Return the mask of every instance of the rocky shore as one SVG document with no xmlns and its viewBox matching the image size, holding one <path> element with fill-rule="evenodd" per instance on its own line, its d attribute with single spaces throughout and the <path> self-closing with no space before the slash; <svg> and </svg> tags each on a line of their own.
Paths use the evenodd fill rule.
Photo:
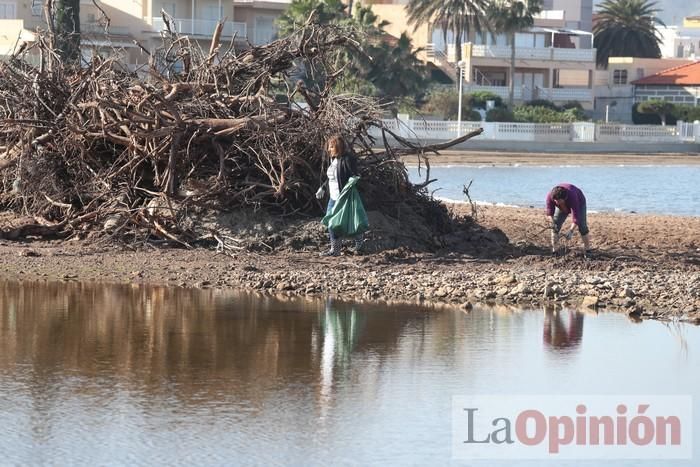
<svg viewBox="0 0 700 467">
<path fill-rule="evenodd" d="M 477 303 L 507 304 L 527 309 L 548 305 L 624 312 L 634 319 L 678 319 L 700 324 L 700 218 L 602 214 L 591 214 L 589 222 L 596 249 L 593 258 L 583 258 L 574 242 L 564 256 L 552 257 L 548 251 L 546 234 L 542 233 L 543 216 L 539 209 L 484 207 L 478 213 L 480 225 L 502 230 L 510 240 L 507 249 L 495 243 L 472 254 L 443 251 L 436 253 L 417 253 L 401 248 L 360 255 L 345 254 L 335 258 L 321 257 L 318 252 L 325 248 L 323 229 L 316 231 L 317 244 L 276 250 L 268 253 L 242 251 L 231 256 L 204 249 L 189 250 L 144 246 L 134 250 L 119 246 L 72 242 L 0 243 L 0 277 L 5 280 L 42 281 L 88 281 L 162 284 L 184 287 L 245 288 L 273 294 L 316 296 L 331 294 L 346 299 L 450 304 L 467 310 Z M 467 207 L 455 205 L 457 213 Z"/>
</svg>

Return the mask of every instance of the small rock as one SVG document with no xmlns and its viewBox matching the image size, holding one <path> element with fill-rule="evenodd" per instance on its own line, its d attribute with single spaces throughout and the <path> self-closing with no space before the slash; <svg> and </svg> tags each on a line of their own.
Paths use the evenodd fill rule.
<svg viewBox="0 0 700 467">
<path fill-rule="evenodd" d="M 470 302 L 468 301 L 462 304 L 462 309 L 466 311 L 471 311 L 473 308 L 473 304 Z"/>
<path fill-rule="evenodd" d="M 41 256 L 40 253 L 37 252 L 33 250 L 24 250 L 19 252 L 19 256 L 24 257 L 37 257 Z"/>
<path fill-rule="evenodd" d="M 514 274 L 507 274 L 503 276 L 502 276 L 497 279 L 497 283 L 500 285 L 507 285 L 512 284 L 517 282 L 517 280 Z"/>
<path fill-rule="evenodd" d="M 512 296 L 523 295 L 531 294 L 532 292 L 530 288 L 526 284 L 522 283 L 512 289 L 509 294 Z"/>
</svg>

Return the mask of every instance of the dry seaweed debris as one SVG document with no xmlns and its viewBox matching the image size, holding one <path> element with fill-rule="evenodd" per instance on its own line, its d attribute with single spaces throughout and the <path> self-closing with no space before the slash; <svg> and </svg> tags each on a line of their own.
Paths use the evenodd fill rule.
<svg viewBox="0 0 700 467">
<path fill-rule="evenodd" d="M 440 230 L 448 229 L 447 210 L 427 196 L 424 186 L 411 185 L 400 155 L 423 154 L 462 142 L 475 134 L 465 135 L 447 144 L 423 147 L 405 140 L 385 128 L 381 119 L 383 110 L 374 99 L 363 96 L 333 93 L 332 84 L 344 70 L 334 66 L 336 56 L 348 47 L 358 47 L 351 31 L 338 27 L 307 24 L 286 38 L 240 51 L 220 43 L 216 30 L 210 50 L 205 51 L 187 38 L 171 32 L 164 33 L 162 47 L 153 55 L 149 66 L 137 71 L 126 68 L 117 58 L 94 57 L 80 68 L 62 63 L 44 36 L 0 65 L 0 207 L 34 220 L 5 233 L 4 237 L 105 235 L 126 240 L 157 238 L 187 246 L 197 241 L 217 237 L 214 231 L 198 228 L 196 212 L 201 209 L 228 211 L 247 208 L 283 215 L 319 212 L 320 205 L 313 195 L 324 175 L 323 141 L 331 134 L 344 134 L 358 156 L 367 208 L 388 211 L 399 202 L 413 207 Z M 323 85 L 313 90 L 297 78 L 302 65 L 308 75 L 323 77 Z M 27 57 L 38 52 L 39 64 L 31 64 Z M 373 135 L 385 146 L 383 152 L 374 149 L 378 144 Z"/>
</svg>

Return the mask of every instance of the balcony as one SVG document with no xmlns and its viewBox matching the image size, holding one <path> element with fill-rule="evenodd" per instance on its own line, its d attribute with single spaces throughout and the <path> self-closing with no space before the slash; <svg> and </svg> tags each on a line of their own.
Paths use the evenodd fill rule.
<svg viewBox="0 0 700 467">
<path fill-rule="evenodd" d="M 532 48 L 516 47 L 516 59 L 558 61 L 595 62 L 596 49 L 555 48 Z M 472 57 L 476 57 L 506 59 L 510 59 L 511 55 L 511 48 L 508 46 L 497 46 L 475 45 L 472 48 Z"/>
<path fill-rule="evenodd" d="M 538 19 L 545 20 L 556 20 L 565 21 L 565 10 L 544 10 L 532 17 L 536 20 Z"/>
<path fill-rule="evenodd" d="M 103 34 L 123 36 L 129 35 L 130 31 L 128 27 L 118 26 L 109 26 L 106 31 L 104 24 L 85 22 L 80 24 L 81 33 L 86 34 Z"/>
<path fill-rule="evenodd" d="M 172 18 L 171 27 L 178 33 L 183 35 L 200 36 L 211 38 L 219 21 L 214 20 L 190 19 Z M 238 37 L 245 38 L 247 35 L 247 27 L 246 23 L 238 22 L 233 22 L 227 21 L 224 25 L 222 33 L 222 37 L 232 37 L 235 33 Z M 152 17 L 153 30 L 158 31 L 162 31 L 166 30 L 165 22 L 162 17 Z"/>
<path fill-rule="evenodd" d="M 524 86 L 516 86 L 514 89 L 514 99 L 517 101 L 528 101 L 538 99 L 543 99 L 558 102 L 576 101 L 583 102 L 593 102 L 593 93 L 591 89 L 585 88 L 549 88 L 539 87 L 532 88 Z M 504 99 L 508 98 L 508 86 L 491 86 L 467 84 L 464 92 L 486 91 L 497 95 Z"/>
</svg>

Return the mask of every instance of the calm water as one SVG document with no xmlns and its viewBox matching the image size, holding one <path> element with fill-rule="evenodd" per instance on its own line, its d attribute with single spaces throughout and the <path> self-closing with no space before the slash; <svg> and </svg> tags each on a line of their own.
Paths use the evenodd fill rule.
<svg viewBox="0 0 700 467">
<path fill-rule="evenodd" d="M 589 211 L 613 211 L 700 216 L 700 165 L 690 166 L 574 166 L 562 167 L 502 166 L 494 167 L 456 166 L 432 167 L 429 178 L 438 180 L 429 186 L 431 190 L 436 190 L 435 196 L 454 200 L 465 201 L 463 187 L 473 180 L 469 192 L 473 201 L 522 206 L 543 207 L 546 194 L 556 183 L 567 182 L 572 183 L 582 189 L 586 196 Z M 412 181 L 424 179 L 418 175 L 416 167 L 409 169 Z"/>
<path fill-rule="evenodd" d="M 634 325 L 622 315 L 535 311 L 525 313 L 483 308 L 470 313 L 344 304 L 338 302 L 265 299 L 239 293 L 142 287 L 65 284 L 24 286 L 0 283 L 0 464 L 163 465 L 442 465 L 450 463 L 451 397 L 457 394 L 686 394 L 700 396 L 700 328 L 648 322 Z M 637 462 L 548 463 L 543 465 L 641 465 Z M 481 463 L 475 465 L 540 465 L 544 463 Z M 700 459 L 700 441 L 695 431 L 695 459 Z M 662 465 L 698 465 L 692 462 L 668 463 Z"/>
</svg>

